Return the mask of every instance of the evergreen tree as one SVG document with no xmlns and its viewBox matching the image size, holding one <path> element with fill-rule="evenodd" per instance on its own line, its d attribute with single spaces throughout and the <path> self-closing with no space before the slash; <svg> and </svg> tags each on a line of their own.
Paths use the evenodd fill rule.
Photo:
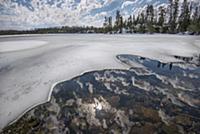
<svg viewBox="0 0 200 134">
<path fill-rule="evenodd" d="M 136 29 L 137 21 L 135 17 L 135 15 L 133 15 L 132 18 L 132 25 L 131 29 L 132 27 L 132 32 L 136 33 Z"/>
<path fill-rule="evenodd" d="M 107 16 L 106 18 L 105 16 L 103 25 L 104 29 L 104 33 L 107 33 L 108 32 L 109 22 Z"/>
<path fill-rule="evenodd" d="M 153 33 L 155 30 L 153 25 L 154 21 L 154 9 L 153 5 L 148 5 L 146 11 L 146 18 L 145 16 L 146 26 L 149 33 Z"/>
<path fill-rule="evenodd" d="M 172 33 L 176 33 L 177 29 L 176 30 L 177 26 L 177 22 L 178 12 L 178 8 L 179 4 L 178 6 L 179 0 L 176 0 L 172 1 L 174 0 L 169 0 L 170 4 L 169 14 L 170 14 L 168 25 L 169 25 L 169 32 Z"/>
<path fill-rule="evenodd" d="M 172 24 L 173 18 L 173 0 L 169 0 L 169 20 L 168 24 L 170 27 L 171 22 Z"/>
<path fill-rule="evenodd" d="M 128 19 L 127 26 L 130 33 L 132 33 L 132 29 L 133 21 L 131 14 Z"/>
<path fill-rule="evenodd" d="M 179 31 L 182 32 L 186 32 L 188 27 L 190 24 L 190 15 L 189 2 L 188 4 L 187 0 L 184 0 L 184 1 L 181 8 L 181 13 L 179 19 Z"/>
<path fill-rule="evenodd" d="M 145 33 L 145 16 L 143 12 L 138 16 L 138 19 L 139 27 L 137 31 L 140 33 Z"/>
<path fill-rule="evenodd" d="M 123 23 L 123 29 L 124 27 L 127 31 L 128 29 L 128 20 L 124 20 Z"/>
<path fill-rule="evenodd" d="M 110 16 L 111 17 L 106 17 L 105 16 L 103 25 L 104 29 L 104 33 L 112 33 L 112 17 Z"/>
<path fill-rule="evenodd" d="M 124 25 L 123 21 L 123 17 L 121 16 L 120 15 L 119 26 L 119 33 L 122 33 L 123 25 Z"/>
<path fill-rule="evenodd" d="M 192 17 L 190 25 L 188 27 L 188 31 L 192 33 L 199 34 L 200 32 L 200 13 L 199 9 L 200 9 L 199 7 L 196 7 Z"/>
<path fill-rule="evenodd" d="M 108 20 L 108 30 L 111 34 L 112 32 L 112 16 L 110 16 Z"/>
<path fill-rule="evenodd" d="M 176 33 L 177 31 L 176 27 L 177 29 L 177 23 L 178 13 L 178 9 L 179 5 L 177 4 L 179 4 L 179 0 L 175 0 L 174 3 L 173 17 L 173 20 L 171 26 L 172 33 Z"/>
<path fill-rule="evenodd" d="M 154 16 L 154 9 L 153 5 L 149 5 L 147 6 L 146 15 L 146 22 L 149 23 L 153 24 Z"/>
<path fill-rule="evenodd" d="M 121 19 L 120 11 L 118 9 L 116 12 L 116 17 L 115 24 L 114 28 L 115 26 L 115 31 L 118 32 L 120 30 L 121 33 L 121 26 L 122 28 Z"/>
<path fill-rule="evenodd" d="M 156 32 L 161 33 L 163 33 L 167 31 L 164 29 L 164 25 L 166 14 L 166 13 L 165 9 L 161 6 L 160 8 L 159 6 L 158 19 L 155 20 L 157 20 L 156 25 Z"/>
<path fill-rule="evenodd" d="M 160 26 L 162 29 L 165 21 L 165 16 L 166 12 L 162 6 L 160 7 L 159 8 L 159 13 L 158 26 Z"/>
</svg>

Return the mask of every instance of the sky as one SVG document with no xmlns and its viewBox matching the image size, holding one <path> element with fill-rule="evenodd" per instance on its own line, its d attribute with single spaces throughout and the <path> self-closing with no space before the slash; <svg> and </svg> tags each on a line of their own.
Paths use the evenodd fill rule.
<svg viewBox="0 0 200 134">
<path fill-rule="evenodd" d="M 123 15 L 127 16 L 131 14 L 135 11 L 138 10 L 147 4 L 162 4 L 168 0 L 0 0 L 0 30 L 10 30 L 8 29 L 21 30 L 39 28 L 49 27 L 62 26 L 102 26 L 103 21 L 105 16 L 113 16 L 118 9 L 121 10 Z"/>
</svg>

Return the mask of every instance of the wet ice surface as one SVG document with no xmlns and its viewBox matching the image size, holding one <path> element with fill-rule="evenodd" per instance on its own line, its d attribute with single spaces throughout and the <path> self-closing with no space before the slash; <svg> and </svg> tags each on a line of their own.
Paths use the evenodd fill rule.
<svg viewBox="0 0 200 134">
<path fill-rule="evenodd" d="M 162 63 L 159 61 L 143 57 L 132 55 L 118 55 L 117 59 L 124 64 L 128 65 L 131 68 L 127 70 L 106 70 L 89 72 L 74 78 L 68 81 L 62 82 L 56 85 L 53 90 L 50 102 L 41 105 L 34 108 L 28 112 L 14 124 L 4 129 L 4 133 L 8 132 L 13 133 L 21 132 L 22 133 L 34 133 L 38 132 L 49 133 L 81 133 L 139 133 L 194 133 L 198 133 L 200 130 L 200 79 L 199 56 L 189 61 L 184 61 L 177 63 Z M 138 67 L 131 65 L 132 61 L 141 67 Z"/>
<path fill-rule="evenodd" d="M 54 86 L 59 82 L 69 80 L 83 73 L 97 70 L 110 69 L 128 69 L 130 65 L 123 64 L 115 57 L 120 54 L 132 54 L 150 58 L 165 62 L 180 62 L 188 59 L 191 66 L 195 66 L 197 62 L 196 58 L 200 51 L 200 40 L 199 36 L 160 35 L 120 35 L 74 34 L 55 34 L 53 35 L 38 35 L 18 36 L 0 37 L 0 114 L 0 130 L 4 127 L 18 118 L 32 108 L 49 100 L 50 94 Z M 184 94 L 181 93 L 177 95 L 184 101 L 191 105 L 196 105 L 196 100 L 192 103 L 189 101 L 191 98 Z M 133 61 L 129 64 L 135 67 L 142 67 Z M 197 77 L 197 75 L 189 75 L 189 77 Z M 147 87 L 148 83 L 143 84 L 143 86 Z M 174 98 L 172 102 L 177 103 Z M 190 57 L 195 57 L 191 61 Z M 142 86 L 136 83 L 138 87 Z M 143 89 L 150 90 L 149 88 L 145 88 Z M 92 92 L 92 88 L 90 88 L 90 92 Z M 182 68 L 188 68 L 182 66 Z M 144 70 L 140 70 L 142 73 Z M 144 72 L 148 74 L 148 71 Z"/>
</svg>

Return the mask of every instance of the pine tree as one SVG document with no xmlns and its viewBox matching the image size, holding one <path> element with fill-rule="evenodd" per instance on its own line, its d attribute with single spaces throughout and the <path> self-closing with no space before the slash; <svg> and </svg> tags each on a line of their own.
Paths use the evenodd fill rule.
<svg viewBox="0 0 200 134">
<path fill-rule="evenodd" d="M 132 33 L 132 29 L 133 21 L 132 16 L 130 15 L 127 22 L 127 26 L 130 33 Z"/>
<path fill-rule="evenodd" d="M 175 0 L 174 3 L 174 7 L 173 16 L 172 27 L 173 31 L 172 29 L 173 33 L 176 33 L 177 29 L 176 30 L 177 26 L 177 22 L 178 14 L 178 10 L 179 4 L 178 6 L 179 0 Z"/>
<path fill-rule="evenodd" d="M 190 16 L 189 3 L 188 4 L 187 0 L 184 0 L 183 5 L 182 3 L 181 13 L 179 19 L 179 31 L 182 32 L 186 32 L 188 27 L 190 23 Z"/>
<path fill-rule="evenodd" d="M 161 27 L 163 27 L 165 19 L 165 13 L 166 13 L 164 9 L 162 8 L 164 7 L 160 7 L 159 10 L 159 14 L 158 25 Z"/>
<path fill-rule="evenodd" d="M 116 33 L 117 31 L 118 33 L 120 26 L 120 16 L 121 18 L 120 11 L 118 9 L 116 12 L 116 18 L 114 28 Z"/>
<path fill-rule="evenodd" d="M 124 25 L 123 21 L 123 17 L 121 16 L 120 15 L 119 26 L 119 33 L 122 33 L 122 30 Z"/>
<path fill-rule="evenodd" d="M 139 15 L 141 16 L 138 16 L 139 29 L 138 30 L 139 33 L 145 33 L 145 16 L 143 12 Z"/>
<path fill-rule="evenodd" d="M 169 20 L 168 25 L 170 26 L 173 20 L 173 0 L 169 0 Z"/>
<path fill-rule="evenodd" d="M 145 19 L 147 29 L 149 33 L 153 33 L 155 30 L 153 25 L 154 21 L 154 9 L 153 5 L 148 5 L 146 10 L 146 14 Z"/>
<path fill-rule="evenodd" d="M 153 5 L 148 5 L 146 11 L 146 19 L 144 19 L 148 22 L 146 23 L 151 23 L 152 25 L 154 18 L 154 9 Z"/>
<path fill-rule="evenodd" d="M 169 32 L 172 33 L 176 33 L 177 31 L 176 27 L 177 29 L 177 22 L 178 12 L 178 8 L 179 4 L 178 6 L 179 0 L 176 0 L 172 1 L 174 0 L 169 0 L 170 4 L 170 9 L 169 13 L 170 15 L 168 24 L 169 26 Z"/>
<path fill-rule="evenodd" d="M 126 28 L 124 29 L 128 30 L 128 20 L 125 19 L 123 22 L 123 28 Z"/>
<path fill-rule="evenodd" d="M 108 22 L 108 18 L 106 17 L 105 16 L 103 25 L 104 29 L 104 33 L 107 33 L 108 31 L 108 24 L 109 26 Z"/>
<path fill-rule="evenodd" d="M 200 32 L 200 7 L 196 7 L 192 17 L 191 20 L 191 22 L 189 26 L 188 27 L 188 31 L 193 34 L 194 33 L 195 34 L 199 34 Z"/>
<path fill-rule="evenodd" d="M 136 18 L 134 14 L 132 17 L 132 27 L 131 25 L 132 32 L 136 33 L 137 18 Z"/>
<path fill-rule="evenodd" d="M 111 15 L 108 19 L 108 32 L 112 33 L 112 17 Z"/>
<path fill-rule="evenodd" d="M 162 6 L 160 7 L 159 8 L 159 16 L 157 25 L 158 25 L 160 30 L 158 31 L 162 33 L 164 32 L 164 25 L 166 12 L 164 8 Z"/>
</svg>

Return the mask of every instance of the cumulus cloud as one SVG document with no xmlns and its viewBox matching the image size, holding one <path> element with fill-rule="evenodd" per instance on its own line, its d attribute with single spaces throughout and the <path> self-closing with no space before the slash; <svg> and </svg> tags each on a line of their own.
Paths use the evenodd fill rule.
<svg viewBox="0 0 200 134">
<path fill-rule="evenodd" d="M 36 27 L 51 26 L 57 26 L 70 25 L 68 26 L 77 25 L 87 25 L 86 23 L 91 22 L 86 19 L 86 18 L 91 19 L 93 24 L 100 25 L 96 23 L 98 19 L 101 14 L 96 14 L 92 16 L 90 15 L 90 11 L 97 8 L 101 8 L 106 2 L 105 0 L 104 2 L 97 0 L 45 0 L 41 1 L 41 0 L 1 0 L 0 3 L 0 29 L 12 28 L 19 29 L 27 29 Z M 97 19 L 94 18 L 96 17 Z"/>
<path fill-rule="evenodd" d="M 146 0 L 134 0 L 136 1 L 130 0 L 0 0 L 0 30 L 13 29 L 28 29 L 42 27 L 63 26 L 67 25 L 68 26 L 81 26 L 85 25 L 101 26 L 105 16 L 111 16 L 115 15 L 116 10 L 121 10 L 123 15 L 133 14 L 134 10 L 132 9 L 137 9 L 144 4 Z"/>
</svg>

